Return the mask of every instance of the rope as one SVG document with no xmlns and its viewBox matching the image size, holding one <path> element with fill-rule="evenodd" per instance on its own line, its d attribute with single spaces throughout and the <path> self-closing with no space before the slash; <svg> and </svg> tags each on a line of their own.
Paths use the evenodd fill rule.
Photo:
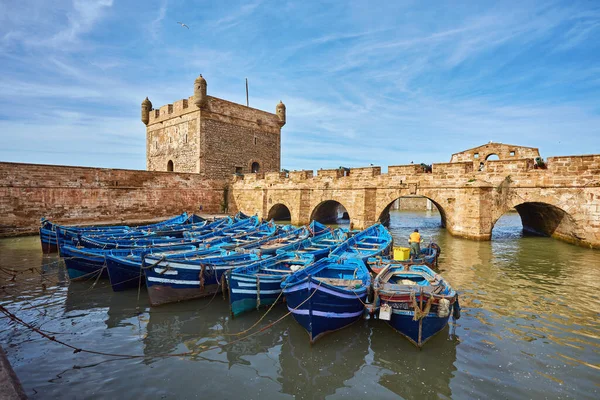
<svg viewBox="0 0 600 400">
<path fill-rule="evenodd" d="M 417 303 L 415 293 L 414 291 L 411 291 L 410 296 L 410 300 L 412 304 L 414 310 L 414 314 L 413 321 L 418 321 L 422 319 L 428 315 L 432 304 L 433 302 L 433 296 L 429 296 L 429 297 L 426 304 L 424 309 L 422 311 L 421 309 Z"/>
<path fill-rule="evenodd" d="M 73 353 L 77 353 L 82 352 L 90 354 L 102 355 L 112 357 L 119 359 L 138 359 L 157 358 L 176 357 L 193 356 L 200 353 L 197 351 L 193 351 L 170 354 L 160 354 L 151 356 L 141 355 L 134 355 L 110 353 L 80 348 L 69 344 L 58 339 L 54 336 L 49 335 L 28 323 L 22 320 L 0 304 L 0 311 L 12 320 L 29 329 L 37 333 L 47 339 L 74 350 Z M 227 343 L 206 348 L 202 348 L 201 352 L 217 349 L 236 343 L 251 337 L 268 329 L 281 321 L 293 312 L 289 311 L 285 315 L 255 332 Z M 308 301 L 316 292 L 321 283 L 320 282 L 311 295 L 296 307 L 292 310 L 296 310 Z"/>
<path fill-rule="evenodd" d="M 246 333 L 250 331 L 260 323 L 274 307 L 278 302 L 282 295 L 287 285 L 281 291 L 275 302 L 273 302 L 269 309 L 249 328 L 243 331 L 236 333 L 231 334 L 225 333 L 219 334 L 222 336 L 238 336 Z M 292 310 L 296 310 L 300 307 L 314 295 L 317 291 L 318 287 L 320 287 L 322 282 L 320 281 L 318 286 L 315 289 L 312 294 L 295 308 Z M 277 322 L 288 316 L 292 311 L 288 311 L 285 315 L 276 321 Z M 259 332 L 264 331 L 264 328 L 258 331 Z"/>
</svg>

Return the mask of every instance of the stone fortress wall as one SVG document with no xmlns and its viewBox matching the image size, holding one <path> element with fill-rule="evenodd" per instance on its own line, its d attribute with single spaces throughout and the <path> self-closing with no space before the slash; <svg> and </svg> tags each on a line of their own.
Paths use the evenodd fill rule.
<svg viewBox="0 0 600 400">
<path fill-rule="evenodd" d="M 283 204 L 289 209 L 293 225 L 308 223 L 313 216 L 320 213 L 319 209 L 331 201 L 340 202 L 346 209 L 355 228 L 362 228 L 385 218 L 395 200 L 404 196 L 423 196 L 431 200 L 440 212 L 442 223 L 451 234 L 477 240 L 489 240 L 494 224 L 503 214 L 515 208 L 519 212 L 526 230 L 586 246 L 600 247 L 600 155 L 553 157 L 546 159 L 547 169 L 536 168 L 533 158 L 487 161 L 484 170 L 475 169 L 473 160 L 433 164 L 431 173 L 425 172 L 421 166 L 412 164 L 388 167 L 388 173 L 381 173 L 381 167 L 353 168 L 348 172 L 340 170 L 319 170 L 317 176 L 311 171 L 293 171 L 288 174 L 280 173 L 255 174 L 238 177 L 232 185 L 233 200 L 235 207 L 244 212 L 267 216 L 274 205 Z M 540 155 L 535 148 L 528 156 Z"/>
<path fill-rule="evenodd" d="M 144 222 L 179 214 L 185 212 L 222 213 L 226 204 L 228 181 L 206 179 L 197 174 L 79 167 L 0 162 L 0 237 L 38 232 L 41 217 L 45 217 L 59 223 L 68 224 L 100 224 L 105 223 L 120 224 L 126 222 Z"/>
</svg>

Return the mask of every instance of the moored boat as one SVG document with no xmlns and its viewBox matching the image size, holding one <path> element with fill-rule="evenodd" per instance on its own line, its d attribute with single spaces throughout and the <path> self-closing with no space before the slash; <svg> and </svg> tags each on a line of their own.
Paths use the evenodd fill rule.
<svg viewBox="0 0 600 400">
<path fill-rule="evenodd" d="M 393 239 L 388 230 L 382 224 L 378 223 L 366 229 L 357 233 L 336 248 L 331 253 L 331 257 L 335 256 L 343 258 L 358 258 L 365 262 L 369 257 L 382 256 L 388 256 L 392 247 Z"/>
<path fill-rule="evenodd" d="M 99 272 L 103 278 L 109 278 L 109 273 L 107 266 L 107 256 L 121 257 L 138 256 L 145 252 L 161 252 L 165 253 L 174 252 L 182 252 L 195 250 L 195 246 L 173 246 L 149 249 L 112 249 L 108 250 L 93 248 L 81 248 L 69 245 L 65 245 L 61 247 L 61 255 L 64 260 L 68 275 L 71 280 L 74 280 L 96 276 Z"/>
<path fill-rule="evenodd" d="M 292 273 L 308 265 L 313 262 L 314 257 L 310 255 L 297 255 L 289 253 L 284 253 L 273 257 L 258 261 L 249 265 L 236 268 L 228 271 L 227 278 L 229 293 L 230 308 L 232 316 L 237 316 L 245 312 L 253 309 L 257 309 L 261 306 L 271 305 L 279 299 L 283 300 L 281 294 L 282 290 L 280 285 L 283 280 Z"/>
<path fill-rule="evenodd" d="M 364 308 L 371 282 L 371 276 L 363 261 L 358 258 L 349 258 L 330 257 L 322 259 L 315 263 L 288 276 L 281 284 L 288 308 L 298 323 L 308 332 L 311 343 L 315 342 L 318 338 L 327 333 L 341 329 L 359 320 L 364 312 Z"/>
<path fill-rule="evenodd" d="M 441 253 L 441 248 L 436 243 L 432 243 L 426 247 L 420 249 L 420 257 L 406 260 L 395 260 L 387 258 L 377 257 L 371 257 L 367 259 L 366 264 L 369 269 L 376 275 L 388 265 L 392 264 L 394 265 L 399 264 L 404 266 L 417 265 L 425 265 L 432 269 L 437 268 L 439 256 Z"/>
<path fill-rule="evenodd" d="M 460 316 L 460 308 L 456 291 L 439 275 L 425 265 L 404 266 L 400 264 L 388 264 L 377 276 L 374 281 L 375 303 L 379 302 L 380 307 L 379 318 L 384 320 L 391 326 L 419 348 L 428 340 L 446 326 L 451 315 L 458 320 Z"/>
<path fill-rule="evenodd" d="M 227 255 L 221 255 L 190 260 L 178 259 L 165 259 L 154 256 L 143 256 L 143 268 L 145 272 L 146 284 L 151 305 L 155 306 L 167 303 L 188 300 L 212 295 L 221 290 L 224 280 L 224 273 L 228 270 L 239 266 L 246 265 L 259 260 L 259 256 L 254 253 L 235 253 Z"/>
<path fill-rule="evenodd" d="M 305 239 L 299 242 L 290 243 L 277 250 L 277 254 L 291 252 L 301 255 L 306 254 L 312 255 L 316 261 L 329 255 L 332 250 L 341 244 L 347 239 L 345 230 L 340 228 L 322 233 L 317 236 Z"/>
</svg>

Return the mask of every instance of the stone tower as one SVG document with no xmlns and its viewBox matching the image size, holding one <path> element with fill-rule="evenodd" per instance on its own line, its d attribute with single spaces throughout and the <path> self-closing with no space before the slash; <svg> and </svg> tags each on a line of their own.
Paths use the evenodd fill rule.
<svg viewBox="0 0 600 400">
<path fill-rule="evenodd" d="M 142 121 L 146 126 L 147 170 L 198 173 L 210 179 L 225 179 L 236 173 L 273 172 L 280 170 L 280 159 L 281 129 L 286 123 L 286 106 L 280 101 L 274 114 L 207 95 L 207 81 L 200 75 L 194 82 L 193 96 L 155 109 L 147 98 L 142 102 Z"/>
</svg>

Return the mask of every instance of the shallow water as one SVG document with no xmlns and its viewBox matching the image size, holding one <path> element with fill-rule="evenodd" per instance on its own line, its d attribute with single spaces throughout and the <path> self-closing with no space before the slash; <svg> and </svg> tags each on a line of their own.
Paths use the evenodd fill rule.
<svg viewBox="0 0 600 400">
<path fill-rule="evenodd" d="M 363 321 L 323 338 L 311 347 L 305 332 L 290 316 L 265 331 L 235 342 L 240 336 L 227 336 L 251 327 L 265 311 L 248 313 L 233 320 L 228 315 L 228 303 L 219 296 L 205 310 L 210 299 L 150 308 L 145 290 L 113 293 L 107 281 L 68 282 L 64 270 L 54 255 L 42 255 L 37 237 L 0 240 L 0 304 L 35 326 L 74 346 L 104 352 L 147 356 L 139 359 L 113 360 L 107 356 L 76 353 L 6 319 L 0 318 L 0 340 L 30 398 L 292 398 L 355 398 L 359 397 L 420 399 L 427 398 L 598 398 L 600 389 L 600 289 L 600 252 L 569 245 L 549 238 L 521 237 L 519 215 L 509 213 L 498 222 L 491 242 L 476 242 L 452 237 L 441 227 L 438 213 L 392 211 L 391 229 L 397 245 L 404 245 L 409 233 L 418 226 L 425 242 L 434 241 L 441 245 L 440 272 L 461 293 L 462 318 L 429 341 L 420 352 L 381 321 Z M 266 325 L 285 315 L 285 307 L 275 307 L 258 326 Z M 160 355 L 194 351 L 194 356 L 164 358 Z M 14 282 L 8 270 L 18 269 Z"/>
</svg>

